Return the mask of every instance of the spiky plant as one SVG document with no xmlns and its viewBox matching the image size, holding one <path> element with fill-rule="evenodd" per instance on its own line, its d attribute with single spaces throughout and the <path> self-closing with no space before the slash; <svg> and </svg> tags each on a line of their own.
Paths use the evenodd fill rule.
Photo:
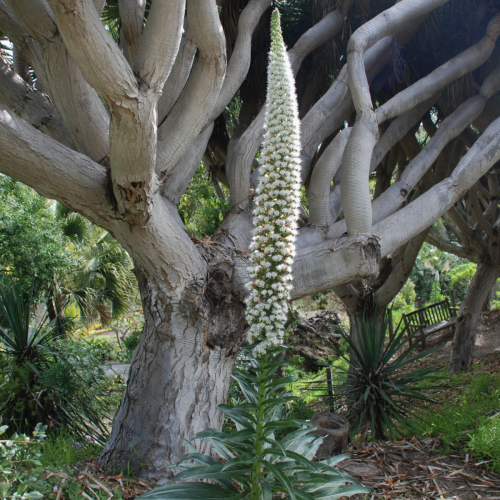
<svg viewBox="0 0 500 500">
<path fill-rule="evenodd" d="M 347 368 L 337 367 L 339 377 L 334 385 L 334 399 L 327 398 L 335 410 L 347 409 L 344 415 L 352 424 L 355 431 L 368 423 L 372 437 L 376 439 L 395 438 L 402 436 L 407 432 L 416 432 L 416 423 L 422 420 L 419 411 L 435 401 L 424 393 L 438 389 L 437 383 L 442 379 L 436 367 L 407 369 L 414 363 L 434 353 L 436 349 L 426 350 L 416 354 L 410 344 L 411 339 L 416 340 L 417 332 L 407 334 L 406 329 L 396 332 L 393 338 L 386 341 L 386 334 L 388 327 L 387 316 L 380 327 L 374 319 L 364 319 L 357 325 L 360 333 L 359 343 L 355 343 L 347 333 L 340 332 L 350 348 L 350 357 L 341 354 Z"/>
<path fill-rule="evenodd" d="M 281 32 L 279 11 L 276 9 L 273 13 L 271 24 L 271 49 L 269 63 L 267 100 L 266 131 L 261 156 L 260 184 L 257 190 L 256 207 L 254 214 L 254 235 L 250 249 L 253 264 L 251 290 L 247 303 L 246 317 L 249 324 L 248 343 L 260 341 L 256 346 L 256 354 L 262 354 L 271 347 L 281 345 L 284 336 L 287 306 L 292 279 L 291 269 L 294 253 L 294 243 L 297 231 L 296 224 L 300 202 L 300 133 L 294 79 Z"/>
</svg>

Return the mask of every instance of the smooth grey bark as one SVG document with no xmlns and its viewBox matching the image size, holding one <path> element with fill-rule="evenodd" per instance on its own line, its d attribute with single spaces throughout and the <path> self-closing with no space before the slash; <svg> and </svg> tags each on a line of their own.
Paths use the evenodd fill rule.
<svg viewBox="0 0 500 500">
<path fill-rule="evenodd" d="M 474 359 L 474 348 L 476 340 L 476 334 L 481 314 L 482 307 L 488 296 L 500 273 L 498 266 L 487 262 L 478 264 L 476 272 L 468 288 L 465 296 L 461 304 L 456 325 L 450 362 L 450 371 L 457 372 L 470 369 Z"/>
</svg>

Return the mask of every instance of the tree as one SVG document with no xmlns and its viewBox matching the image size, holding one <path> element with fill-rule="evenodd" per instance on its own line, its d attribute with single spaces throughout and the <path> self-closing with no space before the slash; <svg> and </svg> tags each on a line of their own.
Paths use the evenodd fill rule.
<svg viewBox="0 0 500 500">
<path fill-rule="evenodd" d="M 447 227 L 447 232 L 431 229 L 427 240 L 440 249 L 465 258 L 478 265 L 462 301 L 458 314 L 450 362 L 450 370 L 454 372 L 470 369 L 473 362 L 476 333 L 484 303 L 488 300 L 491 290 L 500 274 L 500 238 L 498 231 L 500 213 L 498 205 L 499 188 L 498 166 L 497 164 L 469 190 L 464 198 L 457 202 L 443 217 Z"/>
<path fill-rule="evenodd" d="M 248 248 L 252 238 L 252 214 L 266 107 L 263 101 L 271 0 L 154 0 L 144 24 L 145 1 L 119 0 L 120 36 L 118 45 L 101 22 L 102 0 L 5 0 L 0 3 L 0 29 L 16 47 L 14 67 L 32 67 L 33 74 L 4 64 L 0 76 L 0 171 L 34 187 L 43 196 L 57 200 L 107 230 L 133 257 L 145 315 L 144 333 L 132 361 L 129 382 L 109 440 L 100 458 L 102 465 L 121 467 L 128 464 L 150 480 L 166 476 L 164 466 L 177 460 L 186 452 L 182 440 L 207 427 L 220 428 L 223 418 L 215 407 L 226 400 L 234 358 L 244 337 L 246 284 L 249 280 Z M 277 2 L 284 9 L 285 36 L 296 81 L 301 122 L 302 179 L 308 192 L 309 222 L 298 232 L 291 299 L 376 276 L 380 260 L 409 245 L 458 201 L 500 157 L 500 116 L 495 95 L 500 88 L 500 70 L 492 67 L 500 16 L 494 17 L 494 3 L 457 0 L 402 0 L 394 5 L 388 0 L 365 2 L 308 1 Z M 229 211 L 211 241 L 189 237 L 176 208 L 203 156 L 217 179 L 229 188 Z M 415 140 L 412 129 L 434 104 L 444 118 L 433 138 L 410 164 L 399 154 L 401 175 L 371 202 L 369 176 L 399 144 Z M 481 117 L 483 134 L 442 175 L 427 175 L 443 148 Z M 230 105 L 240 112 L 231 136 L 220 114 Z M 414 190 L 421 179 L 429 177 L 428 188 Z M 340 35 L 350 23 L 354 34 L 350 37 Z M 482 86 L 478 94 L 471 82 L 472 76 Z M 338 133 L 346 120 L 353 128 Z M 309 20 L 302 14 L 311 6 Z"/>
</svg>

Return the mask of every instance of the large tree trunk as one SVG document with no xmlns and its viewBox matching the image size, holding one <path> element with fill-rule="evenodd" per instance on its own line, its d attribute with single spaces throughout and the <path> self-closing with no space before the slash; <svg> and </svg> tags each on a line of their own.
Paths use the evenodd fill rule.
<svg viewBox="0 0 500 500">
<path fill-rule="evenodd" d="M 472 365 L 474 357 L 474 349 L 476 338 L 476 333 L 481 313 L 482 307 L 491 289 L 499 275 L 499 271 L 497 266 L 487 263 L 482 263 L 477 266 L 476 272 L 468 288 L 460 308 L 456 325 L 452 351 L 450 362 L 450 371 L 457 372 L 464 370 L 468 370 Z"/>
<path fill-rule="evenodd" d="M 245 324 L 243 303 L 231 290 L 232 267 L 226 263 L 210 269 L 207 282 L 193 283 L 183 291 L 179 301 L 169 303 L 164 300 L 158 286 L 142 272 L 137 273 L 144 308 L 145 324 L 141 341 L 132 359 L 128 384 L 113 423 L 113 431 L 100 457 L 101 464 L 109 468 L 132 469 L 135 474 L 153 481 L 163 481 L 171 475 L 171 471 L 165 467 L 178 461 L 188 451 L 181 438 L 190 439 L 197 433 L 207 428 L 221 429 L 224 415 L 217 409 L 217 405 L 225 403 L 230 389 L 232 369 Z M 201 452 L 209 452 L 204 441 L 196 445 Z"/>
</svg>

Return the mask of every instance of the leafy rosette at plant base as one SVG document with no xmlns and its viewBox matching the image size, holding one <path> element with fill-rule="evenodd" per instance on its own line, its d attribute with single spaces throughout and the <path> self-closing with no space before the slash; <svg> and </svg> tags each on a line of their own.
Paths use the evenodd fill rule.
<svg viewBox="0 0 500 500">
<path fill-rule="evenodd" d="M 350 348 L 350 360 L 340 353 L 349 368 L 336 367 L 339 371 L 338 383 L 334 387 L 334 396 L 332 406 L 334 410 L 348 409 L 343 415 L 353 424 L 353 429 L 359 429 L 366 424 L 370 425 L 372 438 L 379 439 L 402 436 L 408 431 L 416 432 L 417 428 L 415 423 L 422 420 L 417 411 L 424 408 L 425 404 L 435 402 L 420 391 L 440 389 L 433 382 L 444 379 L 442 375 L 437 375 L 438 368 L 420 368 L 408 371 L 407 366 L 435 352 L 437 348 L 413 354 L 414 348 L 409 345 L 411 339 L 415 340 L 416 332 L 405 337 L 406 329 L 402 330 L 386 342 L 388 322 L 385 317 L 382 325 L 378 325 L 375 319 L 363 320 L 358 327 L 360 333 L 358 346 L 345 332 L 340 332 Z"/>
<path fill-rule="evenodd" d="M 139 499 L 164 500 L 226 499 L 271 500 L 276 493 L 286 494 L 285 498 L 296 500 L 332 500 L 342 497 L 372 491 L 357 481 L 333 467 L 349 455 L 342 455 L 322 461 L 312 460 L 323 438 L 312 433 L 316 429 L 304 420 L 281 420 L 283 405 L 295 400 L 285 389 L 293 381 L 292 377 L 277 378 L 276 372 L 287 363 L 281 358 L 286 349 L 280 348 L 278 360 L 265 355 L 258 359 L 252 358 L 250 346 L 247 350 L 250 369 L 246 371 L 236 370 L 234 376 L 245 398 L 245 403 L 233 407 L 225 405 L 218 406 L 235 425 L 237 432 L 230 433 L 213 430 L 206 430 L 196 435 L 194 439 L 203 439 L 209 442 L 217 458 L 197 453 L 193 443 L 188 443 L 190 453 L 185 456 L 173 467 L 184 470 L 175 476 L 170 483 L 142 495 Z M 276 431 L 291 428 L 296 429 L 279 440 L 275 435 Z"/>
</svg>

